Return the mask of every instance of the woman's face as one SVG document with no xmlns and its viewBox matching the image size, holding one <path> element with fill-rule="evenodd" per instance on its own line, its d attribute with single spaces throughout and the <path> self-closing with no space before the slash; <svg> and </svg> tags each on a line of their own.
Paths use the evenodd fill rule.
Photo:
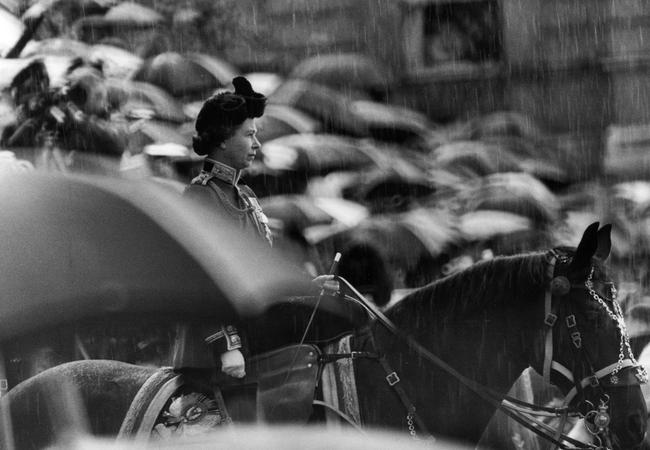
<svg viewBox="0 0 650 450">
<path fill-rule="evenodd" d="M 254 159 L 261 145 L 256 136 L 257 130 L 254 119 L 246 119 L 237 129 L 232 137 L 223 142 L 218 149 L 215 156 L 217 160 L 239 170 L 249 167 Z"/>
</svg>

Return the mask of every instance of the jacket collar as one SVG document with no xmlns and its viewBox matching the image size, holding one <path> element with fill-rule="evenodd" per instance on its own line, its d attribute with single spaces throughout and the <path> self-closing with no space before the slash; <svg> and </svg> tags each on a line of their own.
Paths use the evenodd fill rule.
<svg viewBox="0 0 650 450">
<path fill-rule="evenodd" d="M 230 166 L 218 161 L 209 158 L 205 158 L 203 166 L 203 171 L 207 172 L 212 176 L 232 185 L 236 186 L 238 182 L 241 175 L 241 170 L 237 170 Z"/>
</svg>

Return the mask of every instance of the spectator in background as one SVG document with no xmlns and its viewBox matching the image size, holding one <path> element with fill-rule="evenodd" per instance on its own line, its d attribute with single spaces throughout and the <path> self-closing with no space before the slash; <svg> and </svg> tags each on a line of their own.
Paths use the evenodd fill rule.
<svg viewBox="0 0 650 450">
<path fill-rule="evenodd" d="M 110 108 L 108 91 L 100 65 L 89 66 L 78 60 L 75 67 L 74 63 L 68 71 L 66 92 L 67 108 L 74 120 L 66 122 L 61 135 L 62 144 L 65 148 L 72 149 L 87 153 L 95 153 L 111 157 L 121 157 L 126 145 L 126 131 L 117 124 L 110 121 Z"/>
<path fill-rule="evenodd" d="M 72 63 L 67 72 L 67 83 L 61 88 L 51 88 L 46 67 L 42 61 L 36 59 L 17 74 L 10 85 L 12 98 L 16 106 L 16 121 L 3 129 L 1 141 L 3 146 L 10 148 L 17 147 L 41 147 L 48 149 L 56 148 L 59 155 L 58 164 L 60 170 L 74 168 L 74 152 L 89 153 L 116 158 L 121 156 L 126 144 L 126 132 L 109 120 L 108 93 L 100 67 L 86 66 L 83 60 L 79 59 Z M 62 155 L 61 150 L 67 151 Z"/>
<path fill-rule="evenodd" d="M 19 72 L 13 79 L 9 87 L 10 95 L 15 107 L 15 121 L 9 124 L 3 129 L 1 139 L 2 146 L 7 148 L 18 147 L 36 146 L 37 134 L 40 130 L 44 119 L 43 115 L 46 105 L 50 82 L 46 67 L 41 60 L 34 60 Z"/>
</svg>

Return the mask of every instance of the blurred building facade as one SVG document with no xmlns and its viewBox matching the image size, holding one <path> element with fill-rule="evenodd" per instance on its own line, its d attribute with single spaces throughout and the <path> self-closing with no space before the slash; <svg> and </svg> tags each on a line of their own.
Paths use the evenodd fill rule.
<svg viewBox="0 0 650 450">
<path fill-rule="evenodd" d="M 578 169 L 592 175 L 601 168 L 606 128 L 613 124 L 621 126 L 650 123 L 650 79 L 646 76 L 650 61 L 650 4 L 640 0 L 452 0 L 245 0 L 240 5 L 249 21 L 249 30 L 260 37 L 254 47 L 244 41 L 227 49 L 229 59 L 241 66 L 285 72 L 306 56 L 336 52 L 358 52 L 372 56 L 392 69 L 397 76 L 391 100 L 424 111 L 433 119 L 440 122 L 462 120 L 498 110 L 517 110 L 545 127 L 555 138 L 568 163 L 579 163 Z"/>
<path fill-rule="evenodd" d="M 84 17 L 70 28 L 83 42 L 118 44 L 147 58 L 163 51 L 202 52 L 221 57 L 244 71 L 271 71 L 286 75 L 305 57 L 330 53 L 359 53 L 373 57 L 396 75 L 388 101 L 423 111 L 433 120 L 442 123 L 466 120 L 495 111 L 508 110 L 519 112 L 548 131 L 555 141 L 548 147 L 557 149 L 566 166 L 588 178 L 601 171 L 611 126 L 625 134 L 626 127 L 650 124 L 650 79 L 646 76 L 650 66 L 650 3 L 643 0 L 236 0 L 137 0 L 142 5 L 154 9 L 162 19 L 139 25 L 101 25 L 91 17 Z M 71 31 L 59 23 L 56 33 Z M 618 158 L 620 145 L 609 145 L 615 148 L 614 160 Z M 97 3 L 130 3 L 112 0 Z M 24 1 L 23 9 L 32 2 Z"/>
</svg>

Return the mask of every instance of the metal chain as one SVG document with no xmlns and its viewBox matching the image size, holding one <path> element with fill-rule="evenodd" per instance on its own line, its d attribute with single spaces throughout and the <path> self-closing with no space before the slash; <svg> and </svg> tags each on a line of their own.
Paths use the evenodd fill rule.
<svg viewBox="0 0 650 450">
<path fill-rule="evenodd" d="M 413 419 L 413 415 L 409 412 L 406 417 L 409 433 L 413 439 L 418 439 Z"/>
<path fill-rule="evenodd" d="M 631 349 L 627 328 L 622 310 L 617 300 L 617 291 L 614 285 L 611 286 L 611 291 L 613 310 L 609 308 L 607 304 L 594 289 L 593 278 L 595 270 L 595 266 L 592 266 L 590 273 L 584 284 L 592 298 L 596 300 L 603 308 L 609 316 L 616 324 L 619 329 L 621 335 L 619 349 L 619 358 L 615 367 L 609 376 L 615 385 L 618 381 L 617 373 L 621 370 L 623 361 L 625 358 L 625 350 L 627 350 L 630 359 L 637 368 L 637 375 L 640 381 L 647 382 L 648 375 L 644 367 L 638 363 Z"/>
</svg>

